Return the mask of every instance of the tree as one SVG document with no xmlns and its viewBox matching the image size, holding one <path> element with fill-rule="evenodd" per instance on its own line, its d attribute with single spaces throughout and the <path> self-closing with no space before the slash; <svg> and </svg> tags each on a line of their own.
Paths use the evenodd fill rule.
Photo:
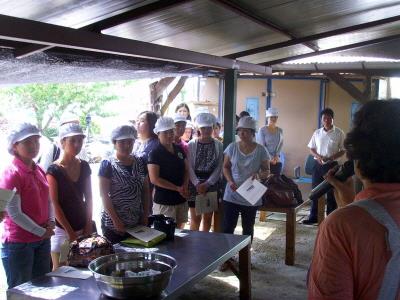
<svg viewBox="0 0 400 300">
<path fill-rule="evenodd" d="M 167 96 L 166 101 L 162 105 L 163 99 L 163 93 L 166 88 L 172 83 L 175 77 L 167 77 L 163 78 L 158 81 L 151 83 L 149 87 L 150 89 L 150 99 L 151 103 L 152 111 L 159 113 L 162 115 L 166 112 L 169 106 L 182 89 L 185 83 L 188 78 L 187 76 L 182 76 L 179 80 L 175 86 Z"/>
<path fill-rule="evenodd" d="M 102 110 L 103 104 L 109 101 L 115 100 L 116 96 L 111 94 L 108 90 L 110 83 L 100 83 L 78 84 L 66 83 L 68 84 L 34 84 L 19 86 L 7 89 L 4 93 L 13 99 L 13 102 L 33 111 L 36 118 L 38 128 L 45 134 L 53 120 L 59 120 L 62 115 L 67 109 L 73 111 L 80 120 L 89 113 L 102 116 L 107 114 Z"/>
</svg>

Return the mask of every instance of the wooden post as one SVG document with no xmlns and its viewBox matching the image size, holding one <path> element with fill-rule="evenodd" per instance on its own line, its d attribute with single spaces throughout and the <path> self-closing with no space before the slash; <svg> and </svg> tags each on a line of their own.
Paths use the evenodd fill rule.
<svg viewBox="0 0 400 300">
<path fill-rule="evenodd" d="M 266 220 L 266 211 L 260 211 L 259 220 L 261 222 L 265 222 Z"/>
<path fill-rule="evenodd" d="M 296 227 L 296 213 L 294 207 L 293 209 L 289 209 L 286 214 L 286 239 L 285 260 L 285 264 L 288 265 L 294 265 L 295 257 L 295 249 Z"/>
<path fill-rule="evenodd" d="M 251 244 L 250 243 L 245 247 L 239 251 L 239 270 L 240 292 L 240 300 L 250 300 L 251 298 L 251 267 L 250 252 L 250 248 Z"/>
</svg>

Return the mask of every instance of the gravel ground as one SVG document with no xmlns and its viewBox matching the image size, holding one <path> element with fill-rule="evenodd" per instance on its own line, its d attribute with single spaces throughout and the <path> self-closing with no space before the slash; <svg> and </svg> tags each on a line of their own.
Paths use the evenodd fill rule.
<svg viewBox="0 0 400 300">
<path fill-rule="evenodd" d="M 307 295 L 306 284 L 306 278 L 308 267 L 310 263 L 317 229 L 315 226 L 309 226 L 297 225 L 296 240 L 296 264 L 293 266 L 284 265 L 285 234 L 285 221 L 266 220 L 268 222 L 256 222 L 254 238 L 251 257 L 253 266 L 252 271 L 252 294 L 254 300 L 283 299 L 306 299 Z M 205 300 L 210 299 L 238 299 L 238 295 L 239 281 L 231 271 L 221 272 L 216 270 L 208 276 L 195 285 L 183 295 L 179 298 L 180 300 L 199 299 Z"/>
</svg>

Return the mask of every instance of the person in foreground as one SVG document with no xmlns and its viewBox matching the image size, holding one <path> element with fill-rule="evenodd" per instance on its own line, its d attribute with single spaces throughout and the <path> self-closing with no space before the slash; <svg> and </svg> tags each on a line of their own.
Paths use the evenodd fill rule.
<svg viewBox="0 0 400 300">
<path fill-rule="evenodd" d="M 341 208 L 329 215 L 321 225 L 318 233 L 308 279 L 308 299 L 380 299 L 391 300 L 400 299 L 400 144 L 400 100 L 383 101 L 370 101 L 356 113 L 352 130 L 347 135 L 344 144 L 348 157 L 354 161 L 356 176 L 363 182 L 364 190 L 355 195 L 351 179 L 344 183 L 337 181 L 333 176 L 333 171 L 328 172 L 327 179 L 334 187 L 338 203 Z"/>
<path fill-rule="evenodd" d="M 8 152 L 15 157 L 11 164 L 5 169 L 0 178 L 0 187 L 11 190 L 16 189 L 17 195 L 6 205 L 7 215 L 2 225 L 2 235 L 1 256 L 7 279 L 8 288 L 12 288 L 37 277 L 43 276 L 50 271 L 50 238 L 54 233 L 55 222 L 53 206 L 50 201 L 48 185 L 44 171 L 33 161 L 39 151 L 39 142 L 40 134 L 37 127 L 28 123 L 20 123 L 8 134 Z"/>
</svg>

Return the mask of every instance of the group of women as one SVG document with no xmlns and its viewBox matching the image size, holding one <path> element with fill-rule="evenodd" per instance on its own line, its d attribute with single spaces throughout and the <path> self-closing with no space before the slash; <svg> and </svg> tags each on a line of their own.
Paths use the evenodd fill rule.
<svg viewBox="0 0 400 300">
<path fill-rule="evenodd" d="M 137 129 L 130 125 L 122 125 L 113 129 L 111 139 L 115 149 L 114 156 L 103 160 L 98 173 L 101 196 L 104 208 L 101 218 L 102 233 L 114 244 L 128 237 L 126 229 L 139 224 L 146 224 L 149 213 L 163 214 L 174 219 L 178 228 L 184 228 L 190 212 L 190 229 L 210 231 L 213 213 L 222 205 L 217 203 L 213 211 L 199 212 L 197 203 L 212 193 L 216 194 L 221 188 L 223 174 L 227 182 L 222 203 L 224 214 L 222 230 L 227 233 L 233 233 L 241 213 L 243 233 L 253 236 L 253 231 L 257 206 L 251 205 L 235 191 L 248 177 L 266 178 L 269 174 L 270 164 L 278 163 L 280 146 L 271 146 L 273 142 L 280 141 L 283 133 L 272 125 L 266 129 L 279 137 L 271 138 L 264 137 L 267 148 L 255 142 L 256 121 L 249 116 L 239 119 L 237 131 L 240 141 L 230 144 L 224 152 L 219 134 L 220 126 L 215 116 L 207 112 L 199 113 L 192 122 L 188 106 L 183 104 L 177 108 L 175 118 L 159 117 L 149 110 L 138 115 Z M 87 162 L 78 158 L 85 136 L 79 123 L 66 123 L 59 127 L 59 143 L 62 149 L 61 155 L 48 169 L 46 174 L 34 161 L 39 151 L 40 132 L 34 125 L 23 123 L 14 128 L 8 136 L 8 150 L 14 157 L 13 161 L 4 171 L 0 179 L 0 187 L 17 191 L 16 195 L 9 203 L 6 214 L 2 213 L 4 224 L 1 251 L 9 288 L 49 272 L 51 256 L 53 269 L 59 266 L 61 248 L 68 242 L 93 232 L 92 209 L 91 170 Z M 271 159 L 267 149 L 275 151 Z"/>
</svg>

